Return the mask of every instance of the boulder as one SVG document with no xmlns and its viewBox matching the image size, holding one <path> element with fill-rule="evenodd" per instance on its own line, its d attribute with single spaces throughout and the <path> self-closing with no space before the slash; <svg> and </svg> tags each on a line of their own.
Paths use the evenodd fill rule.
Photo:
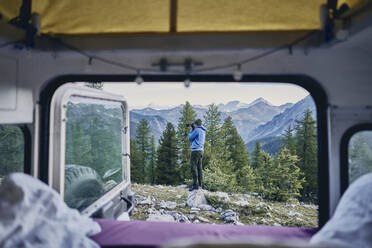
<svg viewBox="0 0 372 248">
<path fill-rule="evenodd" d="M 164 214 L 166 215 L 164 215 L 150 214 L 148 218 L 147 217 L 146 221 L 161 222 L 175 222 L 174 217 L 171 215 Z"/>
<path fill-rule="evenodd" d="M 238 221 L 239 219 L 238 214 L 232 210 L 230 209 L 228 210 L 227 210 L 222 213 L 221 214 L 221 219 L 226 223 L 234 223 Z"/>
<path fill-rule="evenodd" d="M 243 206 L 241 207 L 248 206 L 249 205 L 248 201 L 243 200 L 239 200 L 239 201 L 232 202 L 235 204 L 239 206 Z"/>
<path fill-rule="evenodd" d="M 203 190 L 199 189 L 201 190 L 195 190 L 189 193 L 188 198 L 186 202 L 187 206 L 192 207 L 196 207 L 203 204 L 207 204 L 207 201 L 204 194 Z"/>
<path fill-rule="evenodd" d="M 201 220 L 199 221 L 207 223 L 211 222 L 207 219 L 201 216 L 196 217 L 199 219 L 197 220 Z"/>
<path fill-rule="evenodd" d="M 137 203 L 137 205 L 151 205 L 152 204 L 152 200 L 151 200 L 150 196 L 145 199 Z"/>
<path fill-rule="evenodd" d="M 198 209 L 199 208 L 206 211 L 214 211 L 215 210 L 211 205 L 205 204 L 200 204 L 202 205 L 198 205 Z"/>
<path fill-rule="evenodd" d="M 163 202 L 160 202 L 159 206 L 161 207 L 159 208 L 170 209 L 175 209 L 177 207 L 177 203 L 176 202 L 166 201 L 168 202 L 161 201 Z"/>
</svg>

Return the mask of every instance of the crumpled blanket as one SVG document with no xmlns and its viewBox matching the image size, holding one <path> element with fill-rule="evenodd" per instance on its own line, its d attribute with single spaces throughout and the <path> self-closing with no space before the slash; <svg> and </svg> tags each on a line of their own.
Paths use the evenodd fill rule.
<svg viewBox="0 0 372 248">
<path fill-rule="evenodd" d="M 315 244 L 323 244 L 341 247 L 361 247 L 365 248 L 372 247 L 372 172 L 361 177 L 351 184 L 342 197 L 333 216 L 321 230 L 315 235 L 311 239 L 310 243 Z"/>
<path fill-rule="evenodd" d="M 15 173 L 4 179 L 0 187 L 0 247 L 8 248 L 21 247 L 100 247 L 86 235 L 95 235 L 101 231 L 100 226 L 90 218 L 82 216 L 77 210 L 71 209 L 65 204 L 58 193 L 42 182 L 28 175 L 20 173 Z"/>
</svg>

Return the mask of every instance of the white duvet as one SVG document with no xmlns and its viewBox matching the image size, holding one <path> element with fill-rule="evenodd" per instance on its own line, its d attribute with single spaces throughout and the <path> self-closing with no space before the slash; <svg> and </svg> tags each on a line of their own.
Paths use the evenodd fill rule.
<svg viewBox="0 0 372 248">
<path fill-rule="evenodd" d="M 372 173 L 363 176 L 350 185 L 349 187 L 342 197 L 338 205 L 334 215 L 327 223 L 311 240 L 311 244 L 324 244 L 342 247 L 354 247 L 367 248 L 372 247 Z"/>
<path fill-rule="evenodd" d="M 4 180 L 0 187 L 0 247 L 8 248 L 19 247 L 100 247 L 86 236 L 100 232 L 100 226 L 90 218 L 84 217 L 76 210 L 71 209 L 67 206 L 56 192 L 40 181 L 30 176 L 20 173 L 14 173 Z"/>
</svg>

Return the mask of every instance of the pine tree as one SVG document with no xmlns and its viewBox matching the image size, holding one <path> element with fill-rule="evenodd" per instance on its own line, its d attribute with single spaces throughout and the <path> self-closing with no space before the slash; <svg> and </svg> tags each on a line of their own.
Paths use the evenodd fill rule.
<svg viewBox="0 0 372 248">
<path fill-rule="evenodd" d="M 90 140 L 84 133 L 84 131 L 79 122 L 71 122 L 70 124 L 68 120 L 66 127 L 66 164 L 87 165 L 92 164 L 92 157 L 90 152 L 91 148 Z"/>
<path fill-rule="evenodd" d="M 372 152 L 371 148 L 366 141 L 366 132 L 361 132 L 354 135 L 351 139 L 349 145 L 349 149 L 348 153 L 349 161 L 348 168 L 349 166 L 349 183 L 351 183 L 359 177 L 367 173 L 372 171 Z"/>
<path fill-rule="evenodd" d="M 246 148 L 243 140 L 239 134 L 232 121 L 232 117 L 227 117 L 224 122 L 221 128 L 222 137 L 223 141 L 224 152 L 226 161 L 231 162 L 231 166 L 230 173 L 236 174 L 236 180 L 238 185 L 243 187 L 247 191 L 253 188 L 249 185 L 253 185 L 254 178 L 253 173 L 249 164 L 249 155 Z"/>
<path fill-rule="evenodd" d="M 291 198 L 296 197 L 300 195 L 300 190 L 302 187 L 302 183 L 305 181 L 301 178 L 302 174 L 298 166 L 297 165 L 298 159 L 296 155 L 292 155 L 288 149 L 284 146 L 275 158 L 274 163 L 274 169 L 272 178 L 275 178 L 275 186 L 276 188 L 273 195 L 270 197 L 274 200 L 281 201 L 286 201 Z"/>
<path fill-rule="evenodd" d="M 130 139 L 130 161 L 131 177 L 131 181 L 137 183 L 143 183 L 144 168 L 140 162 L 139 156 L 139 152 L 137 147 L 136 140 L 134 139 Z"/>
<path fill-rule="evenodd" d="M 139 165 L 138 165 L 141 169 L 143 179 L 139 181 L 143 183 L 146 182 L 146 178 L 148 178 L 146 175 L 150 152 L 150 129 L 148 121 L 145 119 L 141 119 L 138 125 L 137 124 L 136 135 L 136 143 L 138 151 L 138 161 Z"/>
<path fill-rule="evenodd" d="M 260 159 L 255 170 L 256 181 L 255 186 L 256 184 L 256 189 L 263 197 L 270 200 L 272 195 L 275 190 L 274 177 L 272 176 L 276 173 L 273 173 L 275 168 L 274 167 L 273 162 L 269 154 L 268 154 L 263 151 L 260 154 Z"/>
<path fill-rule="evenodd" d="M 208 109 L 204 116 L 204 125 L 206 128 L 208 132 L 206 134 L 206 142 L 207 142 L 214 148 L 221 145 L 221 139 L 219 135 L 220 131 L 221 123 L 221 113 L 218 109 L 218 106 L 212 103 L 208 107 Z"/>
<path fill-rule="evenodd" d="M 168 123 L 160 139 L 159 144 L 157 155 L 156 174 L 155 172 L 156 178 L 156 184 L 176 185 L 180 183 L 179 167 L 178 162 L 178 153 L 177 140 L 176 133 L 172 124 Z"/>
<path fill-rule="evenodd" d="M 91 164 L 83 164 L 89 166 L 98 172 L 98 174 L 102 176 L 108 170 L 114 168 L 121 168 L 121 152 L 120 147 L 116 145 L 115 138 L 116 138 L 112 131 L 105 128 L 104 122 L 98 117 L 94 117 L 91 121 L 87 134 L 90 139 L 90 149 L 89 153 L 92 157 Z"/>
<path fill-rule="evenodd" d="M 190 156 L 191 154 L 190 143 L 188 139 L 189 128 L 185 126 L 188 123 L 192 123 L 196 118 L 196 114 L 189 102 L 186 102 L 181 112 L 181 116 L 178 122 L 177 138 L 178 142 L 178 146 L 180 154 L 179 153 L 180 163 L 180 177 L 183 182 L 188 179 L 191 179 L 190 166 Z"/>
<path fill-rule="evenodd" d="M 304 114 L 304 118 L 301 120 L 296 120 L 296 144 L 297 146 L 296 153 L 299 159 L 298 165 L 301 170 L 304 174 L 305 181 L 301 193 L 302 199 L 305 200 L 316 201 L 317 193 L 318 189 L 317 180 L 317 155 L 316 132 L 316 121 L 311 117 L 312 113 L 310 110 L 306 110 Z"/>
<path fill-rule="evenodd" d="M 156 156 L 157 154 L 155 142 L 155 137 L 156 136 L 152 135 L 150 144 L 151 144 L 149 161 L 148 172 L 147 174 L 149 178 L 148 177 L 148 181 L 150 184 L 154 184 L 155 182 L 155 178 L 156 160 Z"/>
<path fill-rule="evenodd" d="M 263 150 L 259 141 L 256 141 L 254 151 L 253 149 L 252 156 L 252 160 L 251 165 L 253 169 L 257 169 L 262 164 L 263 160 L 264 151 Z"/>
<path fill-rule="evenodd" d="M 23 134 L 20 128 L 15 126 L 5 125 L 0 125 L 0 179 L 5 176 L 13 172 L 24 172 L 24 139 Z"/>
<path fill-rule="evenodd" d="M 285 147 L 287 148 L 292 155 L 295 155 L 296 153 L 296 143 L 295 138 L 293 135 L 294 129 L 289 125 L 287 129 L 284 130 L 283 138 L 282 139 L 282 144 L 283 142 L 282 148 Z"/>
</svg>

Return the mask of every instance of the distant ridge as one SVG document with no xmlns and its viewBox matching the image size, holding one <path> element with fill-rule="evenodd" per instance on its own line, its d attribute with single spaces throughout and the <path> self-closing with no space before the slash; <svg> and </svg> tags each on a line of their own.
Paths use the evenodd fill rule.
<svg viewBox="0 0 372 248">
<path fill-rule="evenodd" d="M 245 142 L 253 129 L 270 121 L 275 116 L 281 113 L 295 104 L 291 103 L 288 103 L 278 106 L 272 104 L 263 98 L 261 96 L 250 103 L 243 103 L 239 101 L 231 101 L 225 104 L 219 104 L 217 105 L 221 113 L 221 120 L 223 121 L 227 116 L 231 116 L 235 126 Z M 131 138 L 135 137 L 135 132 L 136 124 L 141 120 L 138 118 L 145 118 L 149 121 L 151 129 L 157 139 L 159 138 L 166 125 L 166 122 L 170 122 L 177 128 L 178 121 L 181 116 L 181 112 L 184 105 L 183 104 L 173 107 L 167 109 L 160 106 L 156 106 L 160 109 L 151 108 L 156 104 L 152 104 L 144 108 L 133 109 L 129 112 L 137 114 L 131 116 Z M 198 105 L 193 105 L 193 109 L 196 111 L 197 117 L 202 119 L 207 110 L 208 106 Z"/>
</svg>

